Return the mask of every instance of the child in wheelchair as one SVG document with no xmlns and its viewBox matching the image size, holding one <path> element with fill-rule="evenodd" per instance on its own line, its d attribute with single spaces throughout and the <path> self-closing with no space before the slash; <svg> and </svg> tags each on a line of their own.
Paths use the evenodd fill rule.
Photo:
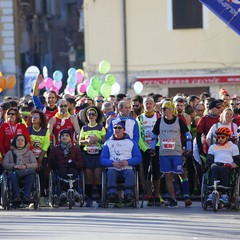
<svg viewBox="0 0 240 240">
<path fill-rule="evenodd" d="M 84 167 L 84 160 L 82 155 L 80 151 L 76 146 L 72 145 L 71 138 L 71 132 L 69 129 L 65 129 L 60 132 L 60 140 L 59 145 L 53 148 L 50 153 L 49 158 L 50 169 L 54 172 L 54 181 L 55 185 L 58 184 L 58 186 L 53 186 L 57 188 L 56 189 L 60 188 L 57 194 L 59 198 L 60 206 L 66 204 L 68 198 L 67 194 L 69 187 L 69 180 L 73 180 L 74 197 L 75 201 L 78 202 L 80 201 L 80 197 L 78 185 L 79 185 L 78 181 L 74 181 L 79 176 L 80 172 Z"/>
<path fill-rule="evenodd" d="M 11 190 L 12 190 L 10 194 L 11 198 L 9 200 L 15 203 L 24 202 L 33 202 L 34 200 L 31 194 L 35 179 L 35 171 L 38 166 L 37 161 L 33 153 L 29 148 L 29 144 L 26 137 L 22 135 L 18 135 L 13 139 L 11 148 L 4 157 L 3 164 L 4 169 L 8 172 L 8 179 L 11 185 Z M 19 185 L 21 179 L 24 179 L 24 186 L 23 195 L 21 195 L 20 188 L 20 183 Z"/>
<path fill-rule="evenodd" d="M 228 189 L 229 187 L 230 177 L 233 173 L 232 169 L 239 167 L 239 150 L 237 145 L 233 143 L 229 140 L 231 133 L 230 129 L 226 127 L 219 127 L 216 132 L 217 143 L 210 146 L 208 152 L 206 166 L 206 170 L 210 169 L 210 185 L 213 187 L 215 179 L 219 181 L 218 188 L 219 186 L 219 195 L 220 197 L 219 202 L 222 204 L 228 204 L 229 202 Z M 207 203 L 210 204 L 212 203 L 212 194 L 210 194 L 207 199 Z"/>
<path fill-rule="evenodd" d="M 123 122 L 120 121 L 114 124 L 114 132 L 110 139 L 105 142 L 102 152 L 100 160 L 102 166 L 107 167 L 107 194 L 109 202 L 116 202 L 118 199 L 117 184 L 117 180 L 119 176 L 123 176 L 125 180 L 124 181 L 124 199 L 127 203 L 133 200 L 134 173 L 133 166 L 140 164 L 142 159 L 140 151 L 138 147 L 137 143 L 130 139 L 128 135 L 124 133 L 125 127 Z"/>
</svg>

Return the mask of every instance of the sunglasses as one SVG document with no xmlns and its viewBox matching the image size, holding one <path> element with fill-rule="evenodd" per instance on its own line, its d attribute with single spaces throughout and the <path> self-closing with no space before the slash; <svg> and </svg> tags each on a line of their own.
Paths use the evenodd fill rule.
<svg viewBox="0 0 240 240">
<path fill-rule="evenodd" d="M 166 111 L 168 109 L 164 107 L 160 109 L 163 111 Z"/>
<path fill-rule="evenodd" d="M 15 113 L 9 113 L 6 115 L 10 115 L 13 116 L 17 114 Z"/>
<path fill-rule="evenodd" d="M 88 116 L 96 116 L 96 114 L 94 113 L 88 113 Z"/>
<path fill-rule="evenodd" d="M 102 100 L 96 100 L 96 102 L 101 103 L 105 102 Z"/>
<path fill-rule="evenodd" d="M 63 108 L 64 107 L 65 108 L 69 105 L 61 105 L 58 107 Z"/>
<path fill-rule="evenodd" d="M 35 118 L 39 118 L 41 116 L 37 115 L 33 115 L 30 117 Z"/>
<path fill-rule="evenodd" d="M 136 104 L 132 105 L 133 108 L 135 108 L 139 107 L 139 104 Z"/>
<path fill-rule="evenodd" d="M 219 106 L 215 108 L 220 109 L 222 108 Z"/>
<path fill-rule="evenodd" d="M 123 127 L 119 127 L 115 126 L 114 129 L 120 129 L 118 130 L 123 129 Z"/>
<path fill-rule="evenodd" d="M 216 138 L 219 139 L 224 139 L 228 136 L 224 135 L 217 135 Z"/>
</svg>

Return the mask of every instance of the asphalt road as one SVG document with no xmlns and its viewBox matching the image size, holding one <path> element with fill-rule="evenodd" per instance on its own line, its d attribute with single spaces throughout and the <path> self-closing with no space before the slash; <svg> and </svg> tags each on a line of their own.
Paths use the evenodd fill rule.
<svg viewBox="0 0 240 240">
<path fill-rule="evenodd" d="M 188 208 L 184 207 L 183 202 L 179 202 L 179 207 L 175 209 L 169 209 L 166 207 L 147 207 L 145 204 L 143 208 L 132 209 L 132 208 L 110 208 L 105 209 L 96 207 L 88 208 L 84 208 L 74 207 L 71 211 L 67 208 L 60 208 L 56 209 L 48 208 L 39 208 L 38 210 L 28 209 L 11 210 L 9 211 L 0 210 L 0 239 L 73 239 L 90 240 L 94 239 L 107 240 L 144 240 L 155 240 L 159 239 L 166 240 L 171 240 L 175 239 L 179 240 L 198 239 L 196 240 L 226 239 L 240 239 L 240 211 L 222 209 L 215 213 L 210 209 L 205 212 L 200 206 L 200 202 L 194 202 L 192 206 Z"/>
</svg>

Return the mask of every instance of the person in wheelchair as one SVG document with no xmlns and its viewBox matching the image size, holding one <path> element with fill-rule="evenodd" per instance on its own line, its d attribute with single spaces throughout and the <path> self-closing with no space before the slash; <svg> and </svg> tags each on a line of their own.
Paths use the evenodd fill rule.
<svg viewBox="0 0 240 240">
<path fill-rule="evenodd" d="M 125 126 L 123 122 L 119 121 L 120 122 L 115 123 L 113 127 L 114 130 L 112 135 L 109 140 L 106 141 L 103 147 L 100 160 L 102 166 L 107 168 L 107 185 L 108 193 L 107 191 L 109 201 L 113 201 L 113 202 L 118 200 L 117 187 L 117 181 L 116 183 L 117 177 L 121 174 L 125 178 L 124 187 L 124 200 L 128 202 L 133 200 L 134 173 L 133 167 L 141 163 L 142 159 L 140 151 L 136 142 L 130 139 L 128 135 L 124 133 L 125 129 Z"/>
<path fill-rule="evenodd" d="M 238 146 L 230 141 L 231 132 L 229 128 L 225 127 L 219 127 L 216 132 L 217 143 L 210 146 L 208 152 L 206 165 L 206 169 L 210 169 L 210 174 L 211 178 L 210 180 L 210 184 L 213 185 L 215 179 L 220 181 L 219 185 L 223 186 L 223 190 L 221 190 L 220 197 L 220 203 L 227 204 L 229 200 L 229 196 L 224 191 L 224 187 L 227 189 L 229 186 L 229 176 L 232 172 L 231 169 L 239 167 L 239 151 Z M 210 203 L 212 202 L 212 197 L 211 193 L 208 197 L 207 202 Z"/>
<path fill-rule="evenodd" d="M 80 171 L 83 170 L 85 164 L 84 161 L 82 154 L 79 148 L 73 145 L 72 146 L 71 135 L 71 131 L 68 129 L 63 129 L 60 133 L 59 145 L 53 148 L 50 153 L 49 157 L 49 161 L 50 169 L 54 171 L 58 177 L 68 180 L 68 174 L 73 174 L 72 178 L 75 179 L 78 177 Z M 59 199 L 61 205 L 65 204 L 67 200 L 67 195 L 66 193 L 69 187 L 68 183 L 62 181 L 60 185 L 61 189 L 61 191 Z M 76 202 L 80 202 L 80 195 L 77 190 L 77 182 L 75 182 L 73 188 L 75 189 L 74 196 Z"/>
<path fill-rule="evenodd" d="M 31 196 L 32 189 L 35 179 L 35 171 L 38 166 L 37 161 L 33 153 L 29 148 L 29 144 L 25 135 L 21 134 L 15 137 L 12 142 L 11 146 L 11 150 L 9 150 L 5 156 L 3 161 L 3 165 L 4 169 L 8 172 L 8 178 L 12 186 L 12 198 L 13 202 L 19 202 L 23 200 L 23 202 L 31 202 L 35 200 Z M 19 179 L 25 179 L 23 196 L 20 196 Z"/>
</svg>

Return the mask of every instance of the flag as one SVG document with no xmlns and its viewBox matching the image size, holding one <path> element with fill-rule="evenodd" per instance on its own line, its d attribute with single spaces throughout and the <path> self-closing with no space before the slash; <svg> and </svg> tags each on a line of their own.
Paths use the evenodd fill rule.
<svg viewBox="0 0 240 240">
<path fill-rule="evenodd" d="M 240 0 L 200 0 L 200 2 L 201 2 L 208 8 L 223 21 L 238 34 L 240 35 Z"/>
</svg>

